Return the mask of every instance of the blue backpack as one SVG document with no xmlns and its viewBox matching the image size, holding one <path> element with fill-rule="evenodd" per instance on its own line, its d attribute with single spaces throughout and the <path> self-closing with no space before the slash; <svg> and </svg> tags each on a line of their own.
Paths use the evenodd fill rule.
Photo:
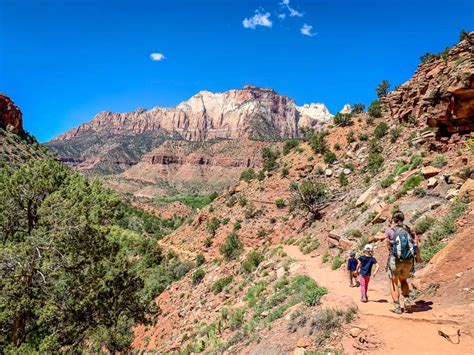
<svg viewBox="0 0 474 355">
<path fill-rule="evenodd" d="M 393 240 L 391 240 L 392 250 L 392 254 L 396 257 L 401 260 L 407 260 L 415 257 L 415 250 L 413 238 L 406 228 L 397 226 L 392 228 L 395 234 Z"/>
</svg>

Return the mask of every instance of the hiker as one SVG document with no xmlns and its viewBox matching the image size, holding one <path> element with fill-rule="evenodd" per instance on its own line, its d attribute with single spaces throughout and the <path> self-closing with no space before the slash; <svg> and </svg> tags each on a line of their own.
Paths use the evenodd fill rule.
<svg viewBox="0 0 474 355">
<path fill-rule="evenodd" d="M 355 249 L 350 252 L 350 258 L 348 259 L 347 266 L 349 277 L 350 282 L 349 287 L 358 287 L 359 285 L 357 278 L 358 275 L 356 271 L 358 262 L 356 258 L 355 259 L 356 253 Z"/>
<path fill-rule="evenodd" d="M 372 268 L 375 264 L 373 275 L 375 277 L 379 269 L 379 265 L 376 260 L 373 256 L 373 248 L 371 244 L 366 244 L 364 247 L 364 255 L 359 257 L 356 272 L 360 275 L 359 277 L 361 296 L 361 301 L 365 303 L 368 302 L 368 295 L 367 297 L 368 286 L 371 276 Z"/>
<path fill-rule="evenodd" d="M 404 300 L 404 312 L 411 312 L 411 304 L 409 296 L 409 285 L 407 280 L 414 265 L 414 260 L 420 261 L 420 257 L 418 245 L 417 236 L 413 233 L 409 227 L 404 224 L 404 214 L 400 211 L 395 211 L 392 216 L 392 220 L 393 226 L 386 231 L 387 243 L 387 247 L 389 251 L 389 257 L 387 263 L 387 271 L 391 281 L 390 288 L 392 299 L 393 299 L 394 307 L 391 311 L 397 314 L 403 313 L 400 304 L 400 293 L 398 287 L 399 282 Z"/>
</svg>

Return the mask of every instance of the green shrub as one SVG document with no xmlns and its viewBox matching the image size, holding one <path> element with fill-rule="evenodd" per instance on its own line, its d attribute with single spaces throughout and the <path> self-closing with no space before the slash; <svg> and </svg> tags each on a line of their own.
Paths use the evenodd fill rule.
<svg viewBox="0 0 474 355">
<path fill-rule="evenodd" d="M 378 118 L 382 116 L 381 104 L 379 100 L 375 100 L 369 105 L 368 112 L 368 113 L 371 117 Z"/>
<path fill-rule="evenodd" d="M 203 269 L 199 268 L 193 273 L 192 278 L 192 283 L 195 285 L 199 284 L 204 278 L 205 276 L 205 272 Z"/>
<path fill-rule="evenodd" d="M 220 221 L 218 217 L 213 216 L 207 223 L 206 227 L 208 232 L 211 236 L 214 236 L 216 232 L 219 227 L 221 222 Z"/>
<path fill-rule="evenodd" d="M 423 163 L 423 158 L 419 155 L 413 155 L 410 160 L 410 163 L 409 170 L 415 169 L 417 167 L 421 166 Z"/>
<path fill-rule="evenodd" d="M 431 163 L 431 166 L 438 168 L 441 168 L 447 164 L 447 162 L 445 156 L 441 154 L 438 154 L 433 160 Z"/>
<path fill-rule="evenodd" d="M 365 133 L 359 135 L 359 140 L 362 141 L 368 141 L 369 138 L 367 134 Z"/>
<path fill-rule="evenodd" d="M 238 219 L 238 220 L 235 221 L 233 226 L 233 230 L 236 231 L 240 229 L 241 227 L 241 223 L 242 221 Z"/>
<path fill-rule="evenodd" d="M 399 126 L 391 129 L 390 128 L 389 134 L 391 143 L 395 143 L 398 139 L 400 136 L 402 132 L 402 128 Z"/>
<path fill-rule="evenodd" d="M 248 168 L 248 169 L 243 170 L 240 176 L 240 180 L 245 180 L 243 181 L 249 182 L 255 178 L 256 176 L 255 170 L 252 168 Z"/>
<path fill-rule="evenodd" d="M 330 256 L 328 252 L 327 251 L 323 254 L 322 258 L 322 262 L 325 263 L 329 261 Z"/>
<path fill-rule="evenodd" d="M 468 207 L 468 199 L 457 199 L 452 205 L 449 212 L 444 216 L 436 221 L 433 227 L 431 234 L 426 238 L 424 240 L 421 246 L 421 256 L 424 261 L 428 261 L 439 251 L 444 247 L 442 240 L 452 234 L 456 232 L 456 219 L 463 215 L 466 211 Z"/>
<path fill-rule="evenodd" d="M 286 204 L 285 205 L 285 200 L 283 198 L 280 198 L 276 199 L 275 203 L 278 209 L 279 208 L 281 209 L 284 208 Z"/>
<path fill-rule="evenodd" d="M 382 82 L 377 86 L 375 90 L 378 98 L 381 98 L 387 96 L 390 86 L 389 82 L 386 80 L 382 80 Z"/>
<path fill-rule="evenodd" d="M 424 217 L 417 220 L 414 226 L 414 230 L 416 234 L 423 234 L 429 230 L 433 225 L 435 221 L 435 219 L 428 216 L 424 216 Z"/>
<path fill-rule="evenodd" d="M 369 172 L 373 173 L 371 174 L 377 174 L 380 169 L 382 165 L 384 160 L 382 155 L 380 153 L 370 152 L 368 156 L 367 168 Z"/>
<path fill-rule="evenodd" d="M 347 186 L 349 183 L 347 176 L 342 171 L 341 174 L 339 176 L 339 180 L 340 186 Z"/>
<path fill-rule="evenodd" d="M 350 130 L 346 135 L 346 139 L 349 144 L 355 141 L 356 139 L 355 140 L 355 135 L 353 130 Z"/>
<path fill-rule="evenodd" d="M 243 245 L 240 240 L 236 232 L 231 232 L 226 236 L 226 240 L 225 241 L 220 247 L 220 252 L 224 255 L 225 259 L 229 261 L 237 257 L 241 253 L 243 249 Z"/>
<path fill-rule="evenodd" d="M 205 262 L 205 258 L 203 254 L 201 253 L 196 256 L 196 266 L 198 266 L 198 267 L 204 264 Z"/>
<path fill-rule="evenodd" d="M 291 288 L 295 291 L 295 300 L 301 300 L 308 306 L 314 306 L 320 304 L 320 298 L 327 293 L 326 289 L 319 286 L 316 281 L 306 275 L 297 275 L 292 281 Z"/>
<path fill-rule="evenodd" d="M 346 126 L 350 126 L 352 123 L 352 115 L 350 114 L 346 114 L 338 112 L 334 117 L 334 124 L 337 126 L 345 127 Z"/>
<path fill-rule="evenodd" d="M 336 150 L 340 150 L 341 148 L 340 144 L 339 143 L 335 143 L 334 145 L 334 149 Z"/>
<path fill-rule="evenodd" d="M 400 192 L 403 195 L 407 193 L 408 191 L 412 190 L 416 187 L 424 180 L 423 176 L 419 175 L 412 175 L 414 176 L 410 176 L 404 183 Z"/>
<path fill-rule="evenodd" d="M 389 175 L 381 181 L 381 186 L 384 188 L 386 188 L 390 186 L 395 182 L 394 175 L 395 174 L 391 174 Z"/>
<path fill-rule="evenodd" d="M 233 195 L 232 196 L 228 196 L 226 200 L 226 206 L 230 208 L 234 206 L 237 202 L 237 197 Z"/>
<path fill-rule="evenodd" d="M 275 169 L 277 165 L 276 161 L 279 156 L 279 152 L 275 151 L 268 147 L 266 147 L 262 149 L 263 166 L 263 169 L 267 171 L 271 171 Z"/>
<path fill-rule="evenodd" d="M 420 187 L 417 187 L 413 190 L 413 194 L 417 197 L 421 197 L 419 198 L 426 196 L 426 190 Z"/>
<path fill-rule="evenodd" d="M 386 135 L 388 131 L 388 126 L 386 122 L 380 122 L 376 127 L 374 131 L 374 134 L 375 138 L 380 139 Z"/>
<path fill-rule="evenodd" d="M 254 250 L 253 250 L 248 253 L 244 262 L 243 261 L 242 267 L 245 272 L 250 273 L 254 271 L 260 264 L 264 259 L 264 255 Z"/>
<path fill-rule="evenodd" d="M 317 341 L 320 346 L 324 344 L 324 342 L 332 336 L 336 330 L 340 329 L 344 323 L 350 323 L 354 318 L 357 312 L 357 308 L 350 308 L 344 311 L 340 309 L 327 308 L 323 308 L 317 313 L 313 317 L 310 322 L 310 334 L 317 332 Z"/>
<path fill-rule="evenodd" d="M 285 167 L 282 167 L 280 176 L 282 177 L 280 178 L 284 178 L 288 176 L 289 175 L 289 171 L 288 167 L 284 166 Z"/>
<path fill-rule="evenodd" d="M 354 114 L 358 114 L 364 112 L 365 108 L 365 105 L 361 103 L 357 103 L 353 105 L 352 109 L 352 113 Z"/>
<path fill-rule="evenodd" d="M 265 171 L 266 170 L 262 169 L 260 170 L 259 170 L 257 174 L 257 178 L 259 181 L 263 181 L 265 178 Z"/>
<path fill-rule="evenodd" d="M 327 164 L 331 164 L 335 162 L 337 159 L 337 158 L 336 154 L 330 151 L 327 151 L 324 156 L 324 160 Z"/>
<path fill-rule="evenodd" d="M 338 256 L 333 259 L 331 267 L 332 270 L 336 270 L 339 269 L 344 262 L 344 259 L 342 257 Z"/>
<path fill-rule="evenodd" d="M 323 132 L 315 132 L 309 139 L 309 144 L 314 152 L 318 154 L 324 154 L 328 149 L 327 144 L 325 138 L 326 134 Z"/>
<path fill-rule="evenodd" d="M 205 238 L 204 242 L 204 246 L 207 248 L 211 247 L 213 243 L 213 241 L 209 236 Z"/>
<path fill-rule="evenodd" d="M 283 155 L 285 155 L 289 154 L 291 150 L 299 146 L 299 140 L 295 139 L 291 139 L 286 141 L 283 147 Z"/>
<path fill-rule="evenodd" d="M 302 239 L 298 244 L 300 250 L 303 254 L 307 254 L 310 253 L 316 249 L 320 247 L 320 242 L 317 240 L 311 237 L 311 235 L 308 235 L 308 236 Z"/>
<path fill-rule="evenodd" d="M 229 327 L 233 330 L 239 329 L 242 325 L 244 319 L 245 313 L 245 309 L 243 308 L 237 308 L 232 311 L 229 316 Z"/>
<path fill-rule="evenodd" d="M 233 279 L 233 277 L 232 276 L 228 276 L 223 278 L 222 278 L 214 282 L 212 286 L 211 285 L 211 290 L 214 294 L 218 294 L 224 290 L 224 288 L 225 288 L 232 283 Z"/>
</svg>

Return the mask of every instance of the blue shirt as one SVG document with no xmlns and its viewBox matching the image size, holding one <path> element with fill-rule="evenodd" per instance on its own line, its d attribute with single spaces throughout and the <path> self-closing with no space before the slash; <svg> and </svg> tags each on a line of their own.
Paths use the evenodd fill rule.
<svg viewBox="0 0 474 355">
<path fill-rule="evenodd" d="M 377 263 L 376 259 L 374 257 L 366 256 L 365 257 L 364 255 L 359 257 L 359 261 L 361 262 L 360 275 L 365 276 L 371 276 L 372 266 Z"/>
<path fill-rule="evenodd" d="M 350 271 L 355 271 L 357 267 L 357 259 L 352 257 L 353 258 L 348 259 L 347 269 Z"/>
</svg>

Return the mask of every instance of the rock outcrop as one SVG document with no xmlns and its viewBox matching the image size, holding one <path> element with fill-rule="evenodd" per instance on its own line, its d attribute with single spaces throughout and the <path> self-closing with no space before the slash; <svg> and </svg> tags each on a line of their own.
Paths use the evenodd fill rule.
<svg viewBox="0 0 474 355">
<path fill-rule="evenodd" d="M 23 131 L 22 120 L 22 114 L 20 110 L 7 95 L 0 94 L 0 125 L 11 131 L 15 133 L 19 133 Z"/>
<path fill-rule="evenodd" d="M 413 77 L 387 96 L 384 101 L 392 117 L 401 121 L 405 121 L 414 118 L 433 127 L 438 127 L 441 134 L 460 132 L 468 132 L 474 130 L 474 32 L 470 32 L 468 36 L 458 44 L 450 49 L 446 54 L 435 56 L 419 66 Z"/>
<path fill-rule="evenodd" d="M 202 91 L 175 107 L 165 108 L 155 107 L 150 110 L 139 109 L 130 113 L 122 113 L 102 112 L 95 116 L 93 120 L 59 136 L 55 140 L 65 140 L 82 135 L 86 135 L 95 132 L 106 132 L 115 134 L 130 133 L 139 134 L 147 132 L 153 132 L 167 136 L 177 137 L 193 141 L 204 141 L 217 138 L 234 139 L 245 137 L 264 140 L 269 139 L 298 137 L 300 127 L 307 126 L 314 128 L 322 127 L 330 121 L 332 116 L 323 104 L 312 104 L 298 107 L 293 99 L 278 94 L 272 89 L 259 88 L 254 86 L 246 86 L 242 89 L 232 90 L 220 93 L 213 93 L 206 91 Z"/>
</svg>

